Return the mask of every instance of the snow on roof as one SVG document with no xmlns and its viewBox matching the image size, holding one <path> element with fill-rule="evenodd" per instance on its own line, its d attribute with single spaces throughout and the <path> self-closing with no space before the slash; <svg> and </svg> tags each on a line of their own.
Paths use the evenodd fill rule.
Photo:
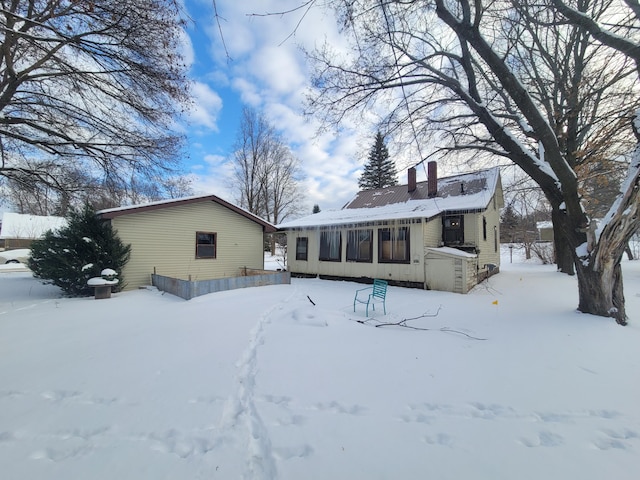
<svg viewBox="0 0 640 480">
<path fill-rule="evenodd" d="M 553 224 L 552 221 L 539 221 L 541 222 L 537 222 L 536 227 L 537 225 L 537 229 L 544 229 L 553 228 Z"/>
<path fill-rule="evenodd" d="M 6 212 L 2 216 L 0 235 L 0 239 L 36 239 L 41 237 L 46 231 L 58 229 L 66 225 L 66 219 L 62 217 L 52 216 L 39 216 Z"/>
<path fill-rule="evenodd" d="M 428 247 L 427 250 L 435 253 L 444 254 L 452 256 L 468 258 L 477 258 L 477 255 L 472 253 L 467 252 L 451 247 Z"/>
<path fill-rule="evenodd" d="M 265 227 L 265 232 L 270 233 L 276 231 L 276 227 L 270 223 L 245 209 L 237 206 L 213 194 L 202 195 L 157 201 L 142 204 L 105 209 L 96 212 L 97 216 L 107 219 L 111 219 L 123 215 L 136 213 L 155 210 L 177 205 L 184 205 L 207 201 L 212 201 L 229 209 Z"/>
<path fill-rule="evenodd" d="M 473 193 L 461 193 L 440 197 L 415 199 L 374 207 L 350 208 L 334 211 L 324 211 L 277 225 L 281 229 L 350 224 L 377 221 L 405 219 L 431 218 L 447 211 L 484 210 L 495 193 L 498 182 L 499 174 L 498 167 L 474 173 L 439 179 L 439 188 L 441 182 L 451 183 L 463 177 L 465 182 L 482 178 L 486 180 L 484 188 L 478 190 Z M 389 188 L 403 188 L 401 186 Z"/>
</svg>

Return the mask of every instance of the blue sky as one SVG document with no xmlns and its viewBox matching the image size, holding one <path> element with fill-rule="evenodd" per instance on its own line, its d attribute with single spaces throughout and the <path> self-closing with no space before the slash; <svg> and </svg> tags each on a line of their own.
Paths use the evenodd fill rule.
<svg viewBox="0 0 640 480">
<path fill-rule="evenodd" d="M 250 15 L 285 11 L 301 4 L 301 0 L 217 0 L 224 40 L 231 60 L 227 59 L 215 19 L 211 0 L 185 0 L 186 8 L 194 22 L 188 29 L 188 36 L 185 40 L 185 55 L 191 67 L 195 108 L 189 116 L 188 137 L 189 158 L 185 162 L 188 172 L 193 175 L 196 193 L 213 193 L 233 201 L 235 195 L 227 186 L 230 166 L 225 160 L 231 152 L 239 125 L 241 110 L 244 104 L 262 112 L 281 133 L 301 162 L 305 177 L 303 188 L 306 194 L 306 204 L 303 213 L 310 213 L 312 206 L 317 203 L 323 210 L 341 208 L 358 190 L 357 182 L 367 151 L 373 143 L 376 126 L 342 124 L 339 137 L 332 133 L 317 136 L 317 123 L 302 117 L 304 99 L 310 76 L 308 66 L 300 46 L 310 49 L 326 40 L 343 52 L 345 45 L 330 12 L 316 8 L 307 13 L 300 27 L 295 30 L 303 12 L 297 12 L 286 15 L 258 16 Z M 404 182 L 403 166 L 399 166 L 399 181 Z"/>
</svg>

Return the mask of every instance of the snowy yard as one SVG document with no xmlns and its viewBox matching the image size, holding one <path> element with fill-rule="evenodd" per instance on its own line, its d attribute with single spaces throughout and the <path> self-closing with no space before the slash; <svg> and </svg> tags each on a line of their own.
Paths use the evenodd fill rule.
<svg viewBox="0 0 640 480">
<path fill-rule="evenodd" d="M 56 288 L 41 285 L 26 272 L 0 271 L 0 462 L 3 479 L 71 479 L 411 479 L 526 479 L 635 480 L 640 474 L 640 262 L 624 262 L 629 327 L 619 327 L 611 320 L 576 313 L 577 297 L 575 279 L 556 273 L 553 266 L 510 264 L 505 257 L 501 273 L 467 295 L 389 287 L 386 317 L 376 312 L 375 321 L 391 323 L 441 311 L 407 324 L 429 330 L 364 325 L 364 307 L 353 313 L 355 283 L 294 279 L 291 285 L 263 287 L 212 294 L 189 301 L 147 290 L 115 294 L 110 300 L 60 299 Z"/>
</svg>

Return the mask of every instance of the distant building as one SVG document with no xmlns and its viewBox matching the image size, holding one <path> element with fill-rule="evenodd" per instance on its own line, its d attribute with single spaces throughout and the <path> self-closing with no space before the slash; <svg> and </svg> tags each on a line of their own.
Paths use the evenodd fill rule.
<svg viewBox="0 0 640 480">
<path fill-rule="evenodd" d="M 4 242 L 4 249 L 29 248 L 33 241 L 42 237 L 46 231 L 60 228 L 66 225 L 66 219 L 62 217 L 52 216 L 41 216 L 4 212 L 0 224 L 0 242 Z"/>
<path fill-rule="evenodd" d="M 538 241 L 545 242 L 553 242 L 554 238 L 553 227 L 553 223 L 550 221 L 539 221 L 536 225 L 538 232 Z"/>
</svg>

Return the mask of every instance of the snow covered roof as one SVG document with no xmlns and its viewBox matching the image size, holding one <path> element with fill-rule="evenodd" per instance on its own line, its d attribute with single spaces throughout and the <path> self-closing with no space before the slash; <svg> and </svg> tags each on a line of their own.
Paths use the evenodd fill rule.
<svg viewBox="0 0 640 480">
<path fill-rule="evenodd" d="M 5 212 L 2 217 L 0 232 L 0 239 L 39 239 L 47 230 L 56 230 L 66 225 L 66 219 L 62 217 L 52 216 L 40 216 Z"/>
<path fill-rule="evenodd" d="M 541 222 L 537 222 L 536 227 L 537 225 L 537 229 L 549 229 L 553 228 L 553 224 L 552 221 L 539 221 Z"/>
<path fill-rule="evenodd" d="M 95 213 L 100 217 L 106 219 L 111 219 L 119 216 L 161 209 L 174 206 L 201 202 L 212 201 L 233 211 L 263 226 L 267 233 L 275 232 L 277 227 L 246 210 L 230 203 L 214 195 L 208 195 L 195 196 L 151 202 L 144 204 L 120 207 L 101 210 Z"/>
<path fill-rule="evenodd" d="M 425 218 L 431 218 L 447 211 L 480 211 L 486 209 L 496 191 L 500 176 L 498 167 L 490 169 L 438 179 L 438 194 L 432 198 L 426 198 L 426 182 L 417 183 L 417 194 L 411 195 L 406 193 L 407 185 L 396 186 L 361 192 L 341 210 L 333 211 L 324 211 L 277 225 L 279 229 L 350 224 L 374 221 Z"/>
</svg>

